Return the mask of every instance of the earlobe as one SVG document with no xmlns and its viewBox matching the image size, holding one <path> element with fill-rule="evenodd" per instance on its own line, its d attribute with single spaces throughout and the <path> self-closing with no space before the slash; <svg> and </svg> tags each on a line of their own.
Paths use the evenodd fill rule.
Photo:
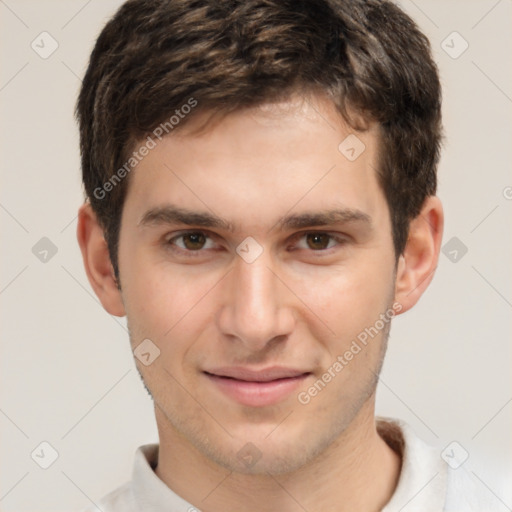
<svg viewBox="0 0 512 512">
<path fill-rule="evenodd" d="M 431 281 L 437 267 L 442 238 L 444 219 L 441 201 L 435 196 L 431 196 L 426 199 L 419 215 L 411 221 L 407 243 L 403 253 L 398 260 L 395 288 L 395 300 L 402 305 L 401 314 L 413 307 L 427 288 Z"/>
<path fill-rule="evenodd" d="M 96 216 L 89 203 L 85 203 L 79 210 L 78 218 L 77 237 L 82 254 L 85 270 L 90 283 L 101 303 L 107 312 L 116 316 L 125 316 L 125 311 L 120 290 L 118 289 L 102 227 L 99 224 Z"/>
</svg>

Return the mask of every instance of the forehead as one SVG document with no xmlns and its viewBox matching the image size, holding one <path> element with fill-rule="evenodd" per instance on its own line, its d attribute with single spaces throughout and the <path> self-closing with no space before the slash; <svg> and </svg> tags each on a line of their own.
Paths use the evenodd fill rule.
<svg viewBox="0 0 512 512">
<path fill-rule="evenodd" d="M 272 223 L 285 212 L 312 211 L 320 208 L 351 208 L 371 216 L 385 204 L 376 176 L 378 133 L 374 125 L 363 133 L 356 132 L 346 124 L 331 102 L 321 97 L 296 97 L 284 102 L 236 111 L 227 115 L 205 130 L 197 131 L 211 115 L 207 113 L 196 114 L 183 129 L 161 138 L 132 172 L 125 208 L 137 212 L 138 218 L 132 217 L 138 223 L 150 208 L 157 208 L 169 203 L 182 208 L 214 212 L 236 226 L 247 224 Z"/>
</svg>

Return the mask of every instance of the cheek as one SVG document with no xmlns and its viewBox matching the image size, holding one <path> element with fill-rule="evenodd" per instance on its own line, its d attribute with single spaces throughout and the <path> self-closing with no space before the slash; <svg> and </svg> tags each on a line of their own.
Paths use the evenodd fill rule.
<svg viewBox="0 0 512 512">
<path fill-rule="evenodd" d="M 369 325 L 373 325 L 380 315 L 388 308 L 392 295 L 393 286 L 387 272 L 366 264 L 322 271 L 303 276 L 295 289 L 298 296 L 317 318 L 316 322 L 319 326 L 317 336 L 321 332 L 326 333 L 325 324 L 330 328 L 329 333 L 340 343 L 345 343 L 352 339 Z"/>
<path fill-rule="evenodd" d="M 191 277 L 190 272 L 164 263 L 144 262 L 138 262 L 134 259 L 133 264 L 126 267 L 126 277 L 122 280 L 123 286 L 123 297 L 132 336 L 145 337 L 155 340 L 163 350 L 168 350 L 172 339 L 172 346 L 174 350 L 178 349 L 178 341 L 185 341 L 201 328 L 200 322 L 211 317 L 210 312 L 205 310 L 208 303 L 204 299 L 215 286 L 217 279 L 207 274 L 197 274 Z"/>
</svg>

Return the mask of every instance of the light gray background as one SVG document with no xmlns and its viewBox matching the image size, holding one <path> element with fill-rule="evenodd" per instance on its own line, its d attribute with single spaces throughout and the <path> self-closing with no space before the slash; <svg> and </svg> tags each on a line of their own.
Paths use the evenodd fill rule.
<svg viewBox="0 0 512 512">
<path fill-rule="evenodd" d="M 0 73 L 1 166 L 0 218 L 2 233 L 2 261 L 0 277 L 1 337 L 0 439 L 1 449 L 0 509 L 6 511 L 77 511 L 129 479 L 135 447 L 157 440 L 152 404 L 140 381 L 132 359 L 124 321 L 110 316 L 102 309 L 87 282 L 75 236 L 77 210 L 82 201 L 77 131 L 72 114 L 79 86 L 95 37 L 121 1 L 79 0 L 53 1 L 0 0 L 0 29 L 2 66 Z M 430 37 L 444 86 L 444 120 L 447 139 L 439 172 L 439 196 L 444 202 L 446 217 L 444 244 L 456 236 L 468 251 L 454 263 L 442 253 L 435 279 L 417 307 L 394 321 L 378 399 L 378 414 L 406 419 L 420 437 L 442 449 L 455 440 L 470 454 L 464 465 L 478 482 L 503 500 L 503 511 L 512 509 L 512 497 L 499 487 L 496 475 L 510 470 L 512 409 L 511 362 L 511 212 L 512 206 L 511 145 L 511 86 L 512 0 L 435 1 L 405 0 L 400 3 Z M 45 471 L 30 456 L 43 440 L 48 442 L 60 453 L 57 461 Z M 48 237 L 59 251 L 45 263 L 39 260 L 31 249 L 43 237 Z M 45 60 L 31 48 L 32 40 L 49 50 L 49 39 L 41 44 L 42 31 L 48 31 L 60 46 Z M 457 31 L 470 46 L 456 59 L 444 52 L 459 53 L 464 42 L 451 32 Z"/>
</svg>

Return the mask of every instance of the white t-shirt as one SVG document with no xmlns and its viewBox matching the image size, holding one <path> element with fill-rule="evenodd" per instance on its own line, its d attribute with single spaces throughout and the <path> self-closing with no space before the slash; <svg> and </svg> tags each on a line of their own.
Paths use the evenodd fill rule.
<svg viewBox="0 0 512 512">
<path fill-rule="evenodd" d="M 499 512 L 510 510 L 482 482 L 475 478 L 461 466 L 455 470 L 442 459 L 440 450 L 429 446 L 419 439 L 405 423 L 387 418 L 377 418 L 377 427 L 380 434 L 393 449 L 402 455 L 402 465 L 398 484 L 392 497 L 381 512 Z M 89 507 L 83 512 L 199 512 L 199 510 L 172 491 L 153 471 L 158 459 L 158 444 L 150 444 L 139 447 L 136 452 L 132 476 L 132 480 L 107 495 L 94 506 Z"/>
</svg>

